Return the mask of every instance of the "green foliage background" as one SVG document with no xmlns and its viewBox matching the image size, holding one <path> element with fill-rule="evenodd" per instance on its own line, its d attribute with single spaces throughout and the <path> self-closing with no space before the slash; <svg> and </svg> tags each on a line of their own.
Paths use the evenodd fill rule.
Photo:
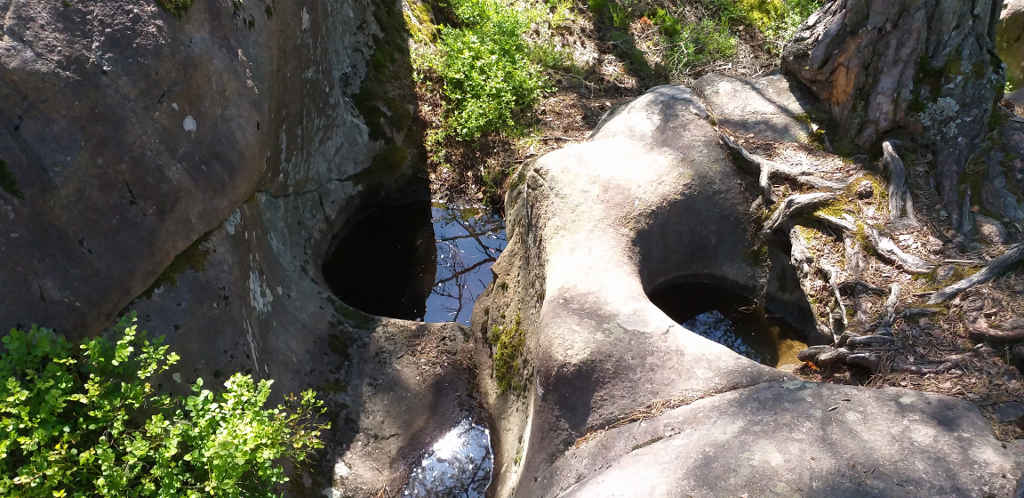
<svg viewBox="0 0 1024 498">
<path fill-rule="evenodd" d="M 450 4 L 458 23 L 454 26 L 441 26 L 439 31 L 438 52 L 430 54 L 420 54 L 416 62 L 421 68 L 434 71 L 442 84 L 445 98 L 444 125 L 435 141 L 451 136 L 459 140 L 472 140 L 490 132 L 511 132 L 517 129 L 519 115 L 530 111 L 544 92 L 549 89 L 549 84 L 539 65 L 531 59 L 531 46 L 523 36 L 534 19 L 529 11 L 518 10 L 502 0 L 455 0 Z"/>
</svg>

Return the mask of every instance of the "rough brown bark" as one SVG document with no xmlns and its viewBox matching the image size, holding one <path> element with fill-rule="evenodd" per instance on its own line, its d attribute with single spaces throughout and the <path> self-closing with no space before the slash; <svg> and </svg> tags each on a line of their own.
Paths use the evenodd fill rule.
<svg viewBox="0 0 1024 498">
<path fill-rule="evenodd" d="M 826 4 L 806 22 L 784 51 L 783 68 L 809 86 L 830 109 L 839 129 L 839 140 L 876 153 L 879 141 L 895 131 L 915 137 L 934 152 L 936 174 L 944 206 L 954 226 L 962 231 L 968 227 L 961 226 L 959 179 L 974 148 L 985 134 L 992 109 L 1002 94 L 1005 78 L 1002 65 L 994 50 L 995 30 L 1003 0 L 835 0 Z"/>
</svg>

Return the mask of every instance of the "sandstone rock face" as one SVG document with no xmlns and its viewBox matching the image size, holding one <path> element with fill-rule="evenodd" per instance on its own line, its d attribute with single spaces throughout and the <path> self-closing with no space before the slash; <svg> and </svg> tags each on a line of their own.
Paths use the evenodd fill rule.
<svg viewBox="0 0 1024 498">
<path fill-rule="evenodd" d="M 480 385 L 491 386 L 485 402 L 495 420 L 496 496 L 572 496 L 891 495 L 896 496 L 1009 494 L 1024 463 L 1020 456 L 994 439 L 981 413 L 970 404 L 950 398 L 902 390 L 875 390 L 809 383 L 751 361 L 680 326 L 646 297 L 668 283 L 687 281 L 751 284 L 763 277 L 751 235 L 750 205 L 757 187 L 740 175 L 720 146 L 706 107 L 693 93 L 683 87 L 659 87 L 613 113 L 585 143 L 565 147 L 521 168 L 506 200 L 509 246 L 493 268 L 498 279 L 474 307 L 473 329 L 479 335 L 517 323 L 525 337 L 522 394 L 498 393 L 485 372 Z M 791 136 L 785 116 L 759 116 L 765 122 L 778 123 L 779 137 Z M 779 88 L 778 81 L 744 82 L 750 88 Z"/>
<path fill-rule="evenodd" d="M 997 29 L 996 49 L 1000 57 L 1006 65 L 1008 80 L 1019 86 L 1024 80 L 1024 0 L 1005 0 Z"/>
<path fill-rule="evenodd" d="M 400 487 L 425 447 L 463 419 L 480 417 L 471 380 L 480 341 L 457 325 L 430 325 L 365 315 L 333 297 L 320 268 L 337 243 L 334 235 L 368 208 L 421 202 L 429 215 L 429 195 L 420 162 L 422 132 L 406 90 L 412 86 L 400 4 L 361 0 L 289 2 L 211 0 L 196 3 L 179 19 L 160 9 L 154 0 L 104 0 L 92 2 L 0 2 L 0 196 L 0 260 L 0 328 L 39 322 L 72 336 L 96 334 L 126 308 L 138 310 L 142 327 L 166 339 L 183 358 L 178 372 L 218 382 L 237 370 L 275 379 L 275 395 L 313 386 L 327 398 L 333 425 L 324 468 L 291 481 L 298 495 L 320 494 L 331 486 L 344 495 L 362 496 Z M 376 50 L 384 64 L 367 65 Z"/>
</svg>

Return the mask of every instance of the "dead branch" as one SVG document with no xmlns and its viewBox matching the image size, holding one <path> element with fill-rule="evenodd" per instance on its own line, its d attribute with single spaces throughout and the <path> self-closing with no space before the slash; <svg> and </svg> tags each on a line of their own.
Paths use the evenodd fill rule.
<svg viewBox="0 0 1024 498">
<path fill-rule="evenodd" d="M 944 303 L 958 294 L 972 287 L 989 281 L 1007 272 L 1015 265 L 1024 259 L 1024 243 L 1018 243 L 1000 256 L 994 259 L 984 268 L 976 273 L 934 293 L 927 303 L 932 305 Z"/>
</svg>

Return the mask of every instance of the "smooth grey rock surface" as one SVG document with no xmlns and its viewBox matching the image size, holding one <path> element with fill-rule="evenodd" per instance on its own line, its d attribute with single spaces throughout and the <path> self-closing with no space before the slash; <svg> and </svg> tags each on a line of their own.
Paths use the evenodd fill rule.
<svg viewBox="0 0 1024 498">
<path fill-rule="evenodd" d="M 1020 471 L 1019 456 L 989 435 L 989 424 L 971 404 L 952 398 L 899 389 L 870 389 L 794 381 L 767 383 L 702 400 L 649 420 L 611 431 L 598 442 L 567 453 L 552 468 L 550 473 L 570 477 L 575 469 L 598 468 L 608 469 L 578 483 L 551 483 L 549 496 L 584 497 L 766 496 L 1008 496 Z"/>
<path fill-rule="evenodd" d="M 750 205 L 758 189 L 739 173 L 719 144 L 708 112 L 693 92 L 681 87 L 659 87 L 613 113 L 586 141 L 545 155 L 518 171 L 506 201 L 509 245 L 493 268 L 497 279 L 474 308 L 473 331 L 481 335 L 516 320 L 526 336 L 525 394 L 497 393 L 490 372 L 481 372 L 485 403 L 495 420 L 496 496 L 897 496 L 938 495 L 977 496 L 1010 494 L 1024 465 L 1021 455 L 997 441 L 977 408 L 952 398 L 894 389 L 871 389 L 808 383 L 751 361 L 676 324 L 646 297 L 653 288 L 685 280 L 753 287 L 764 275 L 752 251 Z"/>
<path fill-rule="evenodd" d="M 817 106 L 814 97 L 798 80 L 780 74 L 754 79 L 745 79 L 712 73 L 697 80 L 693 88 L 700 94 L 718 122 L 739 134 L 755 136 L 763 140 L 790 142 L 807 142 L 815 131 L 811 126 L 812 120 L 819 120 L 827 117 L 827 112 Z"/>
<path fill-rule="evenodd" d="M 996 49 L 1000 57 L 1007 66 L 1007 79 L 1017 85 L 1024 83 L 1024 0 L 1005 0 L 997 28 Z"/>
</svg>

